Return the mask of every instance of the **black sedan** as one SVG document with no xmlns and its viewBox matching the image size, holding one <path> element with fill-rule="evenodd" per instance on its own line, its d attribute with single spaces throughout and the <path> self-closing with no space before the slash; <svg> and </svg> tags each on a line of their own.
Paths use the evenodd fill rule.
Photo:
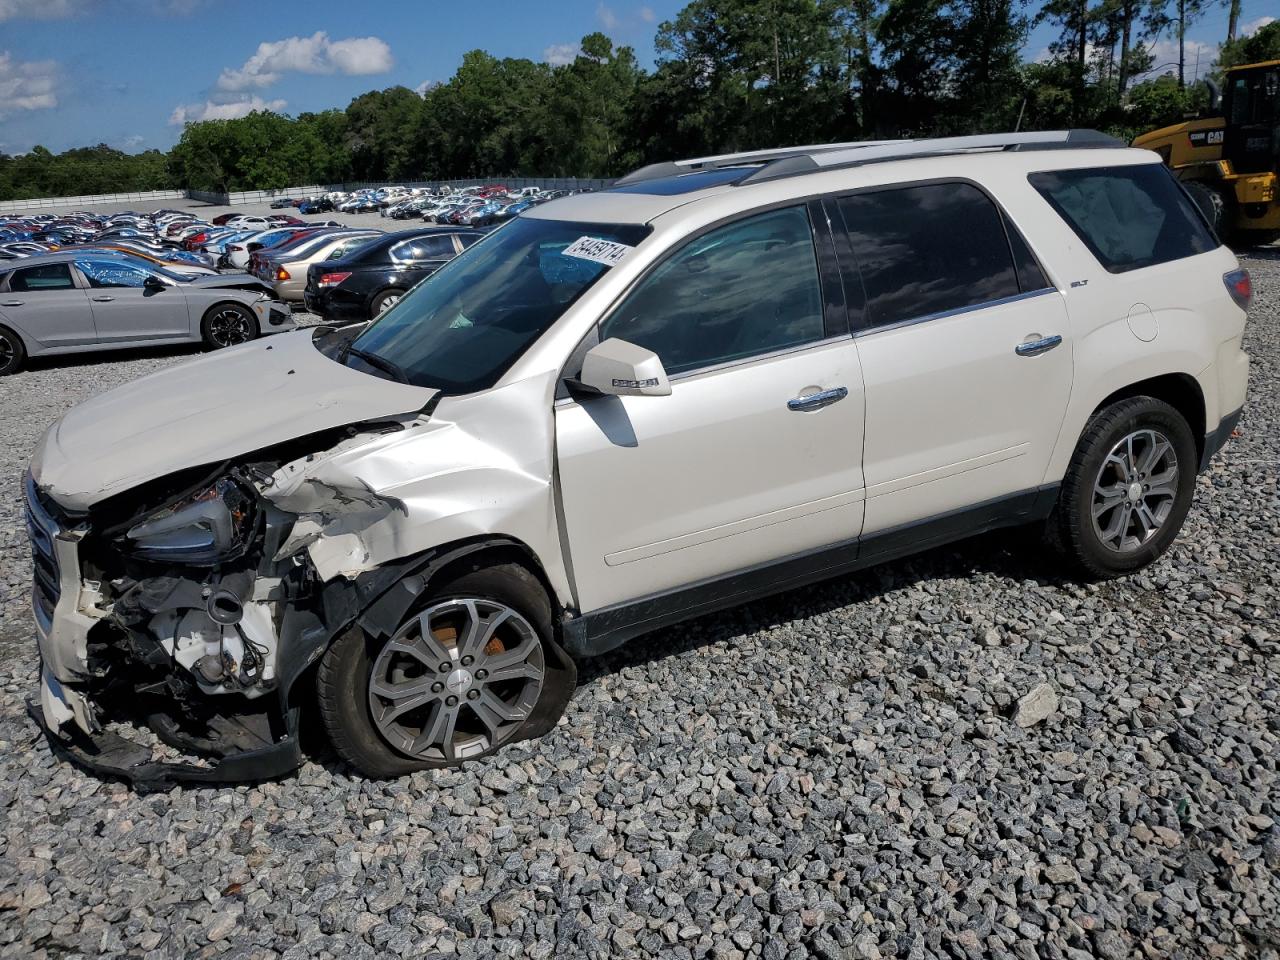
<svg viewBox="0 0 1280 960">
<path fill-rule="evenodd" d="M 381 236 L 344 258 L 313 263 L 308 269 L 304 298 L 306 309 L 332 324 L 361 322 L 375 317 L 395 303 L 413 286 L 483 236 L 485 232 L 461 228 L 436 227 L 401 231 Z"/>
</svg>

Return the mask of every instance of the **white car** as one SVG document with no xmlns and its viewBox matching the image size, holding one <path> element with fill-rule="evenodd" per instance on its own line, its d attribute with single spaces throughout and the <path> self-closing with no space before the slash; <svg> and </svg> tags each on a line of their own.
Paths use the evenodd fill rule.
<svg viewBox="0 0 1280 960">
<path fill-rule="evenodd" d="M 1244 405 L 1249 361 L 1241 347 L 1251 282 L 1154 154 L 1076 131 L 793 148 L 654 165 L 622 178 L 612 189 L 555 200 L 526 211 L 466 250 L 371 323 L 300 331 L 157 372 L 74 408 L 43 436 L 25 487 L 36 574 L 33 597 L 41 657 L 41 721 L 82 764 L 131 779 L 230 779 L 278 774 L 297 765 L 300 727 L 322 726 L 341 758 L 370 777 L 456 764 L 551 729 L 574 691 L 577 661 L 687 618 L 1004 525 L 1039 524 L 1083 578 L 1120 576 L 1148 565 L 1170 547 L 1191 505 L 1196 475 L 1229 437 Z M 169 741 L 214 757 L 206 766 L 157 766 L 103 726 L 141 714 Z"/>
<path fill-rule="evenodd" d="M 225 224 L 228 227 L 242 229 L 267 229 L 274 225 L 275 222 L 266 217 L 251 215 L 238 215 L 227 220 Z"/>
</svg>

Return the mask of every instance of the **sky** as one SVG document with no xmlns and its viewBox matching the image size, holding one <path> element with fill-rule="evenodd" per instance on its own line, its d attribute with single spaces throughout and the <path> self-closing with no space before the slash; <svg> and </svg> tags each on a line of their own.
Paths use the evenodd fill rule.
<svg viewBox="0 0 1280 960">
<path fill-rule="evenodd" d="M 644 66 L 653 66 L 653 38 L 660 22 L 672 19 L 687 0 L 489 0 L 483 3 L 430 0 L 147 0 L 0 0 L 0 152 L 22 153 L 38 143 L 54 151 L 102 142 L 130 152 L 153 148 L 166 150 L 175 142 L 185 121 L 242 115 L 257 107 L 293 114 L 344 106 L 359 93 L 398 84 L 414 88 L 449 79 L 466 51 L 481 48 L 499 57 L 524 57 L 556 63 L 571 59 L 582 36 L 597 30 L 634 49 Z M 1226 8 L 1214 6 L 1188 37 L 1188 73 L 1199 49 L 1203 74 L 1226 31 Z M 1243 24 L 1257 28 L 1276 12 L 1275 0 L 1244 0 Z M 1027 57 L 1045 56 L 1054 30 L 1042 25 L 1027 40 Z M 1157 46 L 1157 63 L 1176 60 L 1176 44 L 1167 39 Z"/>
</svg>

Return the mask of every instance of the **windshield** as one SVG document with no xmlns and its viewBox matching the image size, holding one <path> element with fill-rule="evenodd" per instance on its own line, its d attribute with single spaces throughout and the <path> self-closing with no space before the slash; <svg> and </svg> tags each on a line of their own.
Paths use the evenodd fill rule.
<svg viewBox="0 0 1280 960">
<path fill-rule="evenodd" d="M 463 394 L 487 388 L 610 267 L 597 261 L 562 253 L 571 243 L 586 238 L 635 247 L 651 230 L 645 225 L 612 225 L 516 218 L 464 252 L 412 290 L 353 340 L 348 354 L 358 359 L 363 355 L 371 366 L 396 369 L 410 384 Z"/>
</svg>

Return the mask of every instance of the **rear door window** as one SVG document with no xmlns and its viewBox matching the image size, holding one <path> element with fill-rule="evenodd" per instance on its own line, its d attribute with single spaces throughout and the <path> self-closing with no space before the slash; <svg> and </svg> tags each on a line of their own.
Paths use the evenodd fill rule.
<svg viewBox="0 0 1280 960">
<path fill-rule="evenodd" d="M 947 182 L 871 191 L 842 197 L 838 201 L 866 298 L 863 326 L 877 327 L 916 320 L 1018 295 L 1022 290 L 1002 215 L 989 198 L 972 184 Z M 1036 290 L 1046 285 L 1028 250 L 1027 282 Z"/>
<path fill-rule="evenodd" d="M 451 235 L 437 235 L 414 238 L 404 241 L 392 248 L 391 255 L 393 260 L 413 262 L 435 260 L 444 260 L 452 258 L 456 253 Z"/>
<path fill-rule="evenodd" d="M 9 286 L 10 290 L 16 292 L 32 292 L 52 290 L 66 290 L 75 288 L 69 265 L 63 262 L 20 269 L 11 274 Z"/>
<path fill-rule="evenodd" d="M 1105 269 L 1114 274 L 1201 254 L 1213 249 L 1218 245 L 1189 199 L 1162 164 L 1038 172 L 1028 176 L 1031 184 L 1061 216 Z"/>
</svg>

